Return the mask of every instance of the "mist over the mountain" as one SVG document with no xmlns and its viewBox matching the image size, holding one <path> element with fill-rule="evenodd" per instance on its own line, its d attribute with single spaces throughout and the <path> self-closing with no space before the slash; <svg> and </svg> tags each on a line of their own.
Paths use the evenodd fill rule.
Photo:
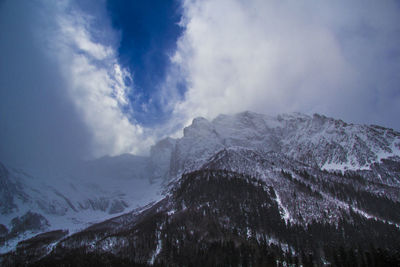
<svg viewBox="0 0 400 267">
<path fill-rule="evenodd" d="M 128 0 L 71 0 L 51 1 L 0 0 L 0 265 L 11 266 L 366 266 L 400 266 L 400 92 L 400 6 L 398 1 L 327 1 L 197 0 L 132 1 Z"/>
<path fill-rule="evenodd" d="M 183 136 L 177 139 L 167 138 L 156 143 L 147 157 L 125 154 L 82 162 L 69 172 L 59 176 L 51 182 L 22 170 L 0 164 L 1 203 L 0 238 L 0 262 L 13 266 L 24 262 L 32 265 L 49 266 L 62 264 L 112 266 L 141 264 L 145 266 L 164 265 L 196 265 L 230 264 L 236 266 L 259 263 L 263 266 L 279 266 L 279 263 L 308 266 L 340 265 L 345 263 L 356 267 L 364 262 L 394 266 L 399 263 L 400 243 L 400 133 L 385 127 L 354 124 L 316 114 L 312 116 L 296 113 L 270 116 L 247 111 L 231 115 L 221 115 L 210 121 L 201 117 L 195 118 L 190 126 L 183 128 Z"/>
<path fill-rule="evenodd" d="M 74 1 L 65 1 L 61 3 L 41 1 L 32 2 L 20 1 L 0 1 L 0 27 L 2 34 L 0 45 L 0 113 L 0 159 L 17 167 L 25 167 L 41 173 L 53 174 L 61 169 L 69 168 L 78 161 L 95 158 L 106 155 L 114 155 L 128 152 L 146 154 L 153 142 L 144 135 L 142 127 L 134 123 L 134 119 L 130 115 L 130 106 L 126 95 L 130 89 L 125 84 L 130 75 L 119 65 L 111 46 L 116 44 L 118 38 L 110 30 L 107 36 L 107 20 L 101 19 L 94 21 L 92 17 L 84 13 L 84 8 Z M 90 28 L 91 24 L 103 25 L 102 33 L 95 33 Z M 101 16 L 105 11 L 99 2 L 98 9 L 92 11 L 91 15 Z M 102 44 L 97 43 L 98 38 L 102 39 Z"/>
<path fill-rule="evenodd" d="M 376 124 L 399 130 L 399 75 L 399 4 L 395 1 L 360 1 L 317 4 L 306 0 L 303 4 L 254 1 L 244 4 L 239 1 L 167 1 L 162 4 L 147 4 L 105 1 L 81 1 L 69 0 L 60 2 L 5 0 L 0 2 L 0 27 L 2 34 L 0 45 L 0 159 L 17 167 L 22 166 L 50 173 L 80 160 L 129 153 L 148 156 L 150 148 L 157 140 L 170 135 L 179 136 L 183 127 L 189 125 L 194 117 L 203 116 L 210 120 L 222 113 L 230 115 L 247 109 L 273 116 L 285 112 L 299 111 L 307 114 L 318 113 L 356 123 Z M 134 20 L 129 14 L 140 9 Z"/>
<path fill-rule="evenodd" d="M 0 122 L 0 160 L 11 164 L 17 167 L 26 167 L 32 169 L 60 168 L 75 160 L 89 155 L 89 151 L 91 136 L 83 122 L 73 107 L 64 89 L 66 85 L 58 64 L 47 55 L 41 37 L 37 35 L 37 28 L 47 28 L 54 23 L 54 19 L 37 15 L 43 11 L 33 3 L 17 1 L 1 1 L 0 6 L 0 30 L 2 34 L 0 45 L 1 60 L 0 65 L 0 111 L 1 115 Z"/>
</svg>

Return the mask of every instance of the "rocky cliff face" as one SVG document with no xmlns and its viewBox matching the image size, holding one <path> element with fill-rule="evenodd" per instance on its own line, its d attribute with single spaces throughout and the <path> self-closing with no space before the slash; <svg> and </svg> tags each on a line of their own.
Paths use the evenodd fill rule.
<svg viewBox="0 0 400 267">
<path fill-rule="evenodd" d="M 274 117 L 248 112 L 244 112 L 234 115 L 221 115 L 210 122 L 203 118 L 194 119 L 192 125 L 184 129 L 184 137 L 178 140 L 173 155 L 171 174 L 173 175 L 198 168 L 210 157 L 222 149 L 238 147 L 255 150 L 263 154 L 270 152 L 276 152 L 293 159 L 317 168 L 328 170 L 369 170 L 374 163 L 380 163 L 383 158 L 400 158 L 400 134 L 391 129 L 384 128 L 377 126 L 355 125 L 316 114 L 312 116 L 300 114 L 281 115 Z"/>
</svg>

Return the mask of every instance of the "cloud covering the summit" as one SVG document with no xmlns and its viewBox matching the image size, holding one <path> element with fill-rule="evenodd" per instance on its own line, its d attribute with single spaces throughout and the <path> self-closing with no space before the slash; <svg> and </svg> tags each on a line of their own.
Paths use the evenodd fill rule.
<svg viewBox="0 0 400 267">
<path fill-rule="evenodd" d="M 233 113 L 248 110 L 271 115 L 288 112 L 320 113 L 355 123 L 372 123 L 399 129 L 400 99 L 400 7 L 399 1 L 322 1 L 204 0 L 168 1 L 153 8 L 151 1 L 139 9 L 143 17 L 135 17 L 135 24 L 129 24 L 129 9 L 136 10 L 141 3 L 132 4 L 128 1 L 115 5 L 109 1 L 88 1 L 0 0 L 0 125 L 0 160 L 18 164 L 38 165 L 61 164 L 78 159 L 125 153 L 146 154 L 157 139 L 169 135 L 177 135 L 194 117 L 203 116 L 211 119 L 221 113 Z"/>
<path fill-rule="evenodd" d="M 190 117 L 201 115 L 211 118 L 221 113 L 231 113 L 248 110 L 269 114 L 297 111 L 308 113 L 321 113 L 359 123 L 376 123 L 400 129 L 400 123 L 396 117 L 400 112 L 400 11 L 400 4 L 394 1 L 275 1 L 205 0 L 207 1 L 185 1 L 183 23 L 185 32 L 178 42 L 178 49 L 173 59 L 184 74 L 188 84 L 184 100 L 175 105 L 175 113 L 186 114 Z"/>
</svg>

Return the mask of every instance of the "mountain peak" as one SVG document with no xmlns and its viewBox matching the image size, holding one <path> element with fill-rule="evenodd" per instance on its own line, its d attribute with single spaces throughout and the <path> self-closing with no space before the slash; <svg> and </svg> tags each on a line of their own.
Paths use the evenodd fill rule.
<svg viewBox="0 0 400 267">
<path fill-rule="evenodd" d="M 198 124 L 200 125 L 204 123 L 209 123 L 209 122 L 206 118 L 202 117 L 197 117 L 192 120 L 192 125 L 198 125 Z"/>
<path fill-rule="evenodd" d="M 48 243 L 42 243 L 43 238 L 52 242 L 59 242 L 53 253 L 43 250 L 50 258 L 64 251 L 75 250 L 125 257 L 138 256 L 130 259 L 134 262 L 162 264 L 171 260 L 163 257 L 174 254 L 180 247 L 193 239 L 195 245 L 179 251 L 199 253 L 198 244 L 209 246 L 214 250 L 216 240 L 226 241 L 233 237 L 234 242 L 254 242 L 248 247 L 255 248 L 262 243 L 262 252 L 271 241 L 287 247 L 286 255 L 302 255 L 297 237 L 304 236 L 300 244 L 313 244 L 309 251 L 323 242 L 342 239 L 337 245 L 349 244 L 358 237 L 360 244 L 382 241 L 383 245 L 399 243 L 394 231 L 400 230 L 400 213 L 391 211 L 400 208 L 400 133 L 383 127 L 352 124 L 317 114 L 311 116 L 299 113 L 280 114 L 274 117 L 247 111 L 231 115 L 220 115 L 211 121 L 201 117 L 194 119 L 191 125 L 184 129 L 184 136 L 178 139 L 166 138 L 155 144 L 147 158 L 128 155 L 98 159 L 85 166 L 88 171 L 76 186 L 82 187 L 81 180 L 88 181 L 87 177 L 113 179 L 106 185 L 104 195 L 99 189 L 87 199 L 85 188 L 83 197 L 63 186 L 61 191 L 35 185 L 20 177 L 21 186 L 13 181 L 18 178 L 12 170 L 9 175 L 6 169 L 0 164 L 0 194 L 0 201 L 8 203 L 7 210 L 0 211 L 4 217 L 0 224 L 0 229 L 7 240 L 30 229 L 24 228 L 18 232 L 13 231 L 32 218 L 46 218 L 51 226 L 48 230 L 56 230 L 54 223 L 61 216 L 71 219 L 98 213 L 104 218 L 116 214 L 120 215 L 65 238 L 63 232 L 50 232 L 19 243 L 14 259 L 24 259 L 26 244 L 34 244 L 48 248 Z M 33 207 L 38 215 L 6 214 L 15 210 L 21 201 L 14 201 L 16 195 L 21 199 L 26 196 Z M 122 215 L 125 209 L 133 209 L 138 198 L 144 207 Z M 154 188 L 165 195 L 143 196 L 153 194 L 147 184 L 156 184 Z M 232 249 L 239 247 L 232 242 L 228 251 L 232 256 Z M 114 184 L 118 184 L 117 192 L 108 191 Z M 360 229 L 366 234 L 360 239 L 359 233 Z M 175 252 L 167 251 L 174 246 L 178 248 Z M 41 228 L 33 227 L 35 231 L 42 232 Z M 124 254 L 133 248 L 135 253 Z M 383 240 L 382 235 L 393 239 Z M 290 236 L 296 236 L 297 241 L 292 240 Z M 368 237 L 371 232 L 375 233 L 374 237 Z M 159 199 L 151 204 L 150 199 Z M 344 234 L 343 229 L 352 229 Z M 20 222 L 17 226 L 13 226 L 13 222 Z"/>
<path fill-rule="evenodd" d="M 210 122 L 202 117 L 194 119 L 192 124 L 184 129 L 184 137 L 177 141 L 175 166 L 182 171 L 199 166 L 209 157 L 222 148 L 231 147 L 244 147 L 266 152 L 273 151 L 281 153 L 292 158 L 324 169 L 341 170 L 369 169 L 371 165 L 379 161 L 383 158 L 400 155 L 398 147 L 400 143 L 399 133 L 389 130 L 376 130 L 372 127 L 363 125 L 350 124 L 318 114 L 311 116 L 300 113 L 283 114 L 273 117 L 247 111 L 232 115 L 220 115 Z"/>
</svg>

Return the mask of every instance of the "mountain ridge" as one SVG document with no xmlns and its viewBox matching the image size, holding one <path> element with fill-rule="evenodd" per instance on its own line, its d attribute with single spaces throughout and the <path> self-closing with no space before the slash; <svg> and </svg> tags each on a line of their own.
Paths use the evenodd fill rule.
<svg viewBox="0 0 400 267">
<path fill-rule="evenodd" d="M 322 169 L 333 170 L 352 170 L 369 169 L 371 165 L 378 162 L 383 158 L 400 157 L 400 134 L 393 130 L 380 127 L 345 123 L 340 120 L 336 120 L 319 115 L 310 116 L 298 113 L 282 115 L 272 117 L 250 112 L 244 112 L 233 115 L 221 115 L 211 121 L 201 118 L 195 118 L 192 124 L 184 129 L 184 136 L 177 141 L 177 146 L 173 155 L 176 166 L 171 166 L 172 176 L 185 171 L 185 169 L 192 170 L 202 164 L 198 162 L 204 160 L 223 148 L 235 146 L 251 148 L 258 150 L 264 153 L 270 151 L 280 152 L 297 160 L 313 165 Z"/>
<path fill-rule="evenodd" d="M 225 197 L 231 201 L 247 203 L 258 220 L 263 216 L 261 210 L 264 204 L 253 198 L 239 193 L 240 189 L 228 184 L 233 181 L 244 186 L 262 197 L 275 208 L 267 212 L 273 214 L 284 231 L 304 235 L 304 241 L 311 244 L 308 252 L 320 259 L 313 262 L 320 266 L 322 257 L 316 249 L 325 250 L 315 244 L 326 239 L 308 239 L 307 227 L 323 225 L 336 237 L 339 225 L 346 225 L 349 234 L 358 240 L 369 240 L 352 232 L 355 225 L 367 233 L 377 226 L 380 230 L 370 240 L 389 250 L 391 257 L 397 253 L 392 241 L 399 237 L 400 229 L 400 134 L 394 130 L 377 126 L 351 124 L 316 114 L 312 116 L 296 113 L 273 117 L 250 112 L 243 112 L 233 115 L 221 115 L 211 121 L 201 118 L 195 118 L 190 126 L 186 127 L 182 138 L 162 140 L 152 147 L 150 157 L 139 159 L 147 166 L 140 166 L 132 177 L 146 176 L 147 181 L 158 182 L 162 193 L 154 203 L 143 209 L 121 214 L 117 219 L 110 219 L 80 232 L 56 240 L 48 258 L 59 257 L 63 253 L 72 253 L 76 249 L 84 249 L 89 254 L 94 252 L 145 265 L 163 264 L 169 259 L 165 254 L 176 245 L 165 248 L 166 239 L 160 237 L 160 225 L 170 220 L 178 219 L 178 214 L 183 211 L 181 223 L 190 222 L 186 210 L 195 212 L 201 220 L 213 221 L 211 228 L 198 226 L 212 232 L 213 227 L 230 232 L 228 236 L 220 232 L 217 236 L 228 243 L 231 235 L 244 246 L 251 246 L 275 255 L 285 255 L 285 250 L 273 246 L 284 243 L 300 261 L 305 261 L 296 242 L 275 232 L 272 243 L 262 243 L 260 238 L 254 244 L 245 232 L 259 234 L 272 226 L 263 224 L 260 229 L 253 225 L 248 225 L 240 219 L 240 212 L 233 219 L 226 209 L 224 201 L 214 203 L 213 212 L 197 214 L 197 206 L 206 208 L 214 199 L 204 197 L 209 189 L 205 185 L 222 183 L 233 194 L 238 194 L 239 200 L 232 200 L 228 193 Z M 132 229 L 148 229 L 142 222 L 152 221 L 152 233 L 148 232 L 149 246 L 139 258 L 131 258 L 118 250 L 128 246 L 135 246 L 125 234 L 138 239 L 139 244 L 144 236 Z M 218 217 L 227 217 L 231 223 L 245 231 L 238 235 Z M 339 238 L 332 250 L 339 249 L 347 239 Z M 192 199 L 197 205 L 183 202 L 177 196 L 179 190 L 181 197 Z M 8 261 L 19 254 L 18 249 L 4 258 Z M 185 183 L 191 188 L 194 198 L 183 190 Z M 168 236 L 172 232 L 181 235 L 179 228 L 165 232 Z M 375 240 L 379 234 L 385 234 L 385 239 L 379 241 Z M 214 243 L 212 238 L 204 240 L 209 245 Z M 330 256 L 324 258 L 333 261 L 331 252 L 326 251 Z M 201 189 L 191 186 L 187 181 L 198 185 Z M 180 264 L 178 258 L 173 258 L 175 264 Z M 98 244 L 91 249 L 87 244 Z M 106 232 L 104 236 L 96 227 Z M 375 251 L 362 247 L 369 253 Z M 75 246 L 65 245 L 71 241 Z M 215 176 L 215 183 L 209 180 Z M 389 231 L 393 237 L 386 236 Z M 246 180 L 244 185 L 239 179 Z"/>
</svg>

